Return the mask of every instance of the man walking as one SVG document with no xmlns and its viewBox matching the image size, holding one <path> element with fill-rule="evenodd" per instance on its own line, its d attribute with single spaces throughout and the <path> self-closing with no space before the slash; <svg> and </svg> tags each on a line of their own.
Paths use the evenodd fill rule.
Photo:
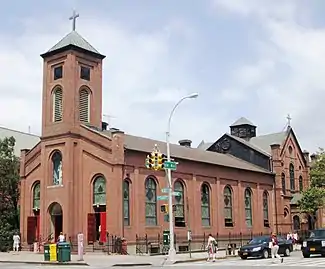
<svg viewBox="0 0 325 269">
<path fill-rule="evenodd" d="M 279 248 L 278 241 L 277 237 L 275 233 L 273 233 L 271 237 L 270 243 L 271 251 L 272 263 L 274 260 L 274 258 L 276 258 L 280 259 L 281 263 L 283 263 L 283 259 L 278 253 Z"/>
<path fill-rule="evenodd" d="M 211 235 L 213 234 L 209 234 L 207 247 L 208 253 L 208 260 L 206 261 L 210 261 L 212 255 L 212 261 L 215 262 L 216 258 L 216 254 L 218 249 L 217 247 L 217 243 L 215 238 Z"/>
</svg>

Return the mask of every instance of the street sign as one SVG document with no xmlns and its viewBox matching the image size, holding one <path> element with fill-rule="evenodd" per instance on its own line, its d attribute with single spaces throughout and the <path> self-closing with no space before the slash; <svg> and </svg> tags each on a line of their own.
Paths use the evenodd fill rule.
<svg viewBox="0 0 325 269">
<path fill-rule="evenodd" d="M 169 192 L 169 188 L 164 188 L 160 191 L 162 191 L 162 193 L 168 193 Z"/>
<path fill-rule="evenodd" d="M 172 195 L 175 196 L 181 196 L 181 192 L 179 192 L 175 191 L 177 192 L 172 192 Z"/>
<path fill-rule="evenodd" d="M 178 163 L 174 162 L 170 161 L 171 162 L 166 161 L 165 163 L 164 161 L 164 168 L 167 169 L 176 170 L 177 164 Z"/>
<path fill-rule="evenodd" d="M 168 200 L 168 196 L 157 196 L 157 200 L 159 201 L 160 199 L 160 201 L 164 200 Z"/>
</svg>

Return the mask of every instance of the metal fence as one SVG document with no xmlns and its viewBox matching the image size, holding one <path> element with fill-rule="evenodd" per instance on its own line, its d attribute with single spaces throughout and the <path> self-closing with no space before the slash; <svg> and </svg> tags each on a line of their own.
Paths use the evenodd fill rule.
<svg viewBox="0 0 325 269">
<path fill-rule="evenodd" d="M 219 250 L 228 249 L 237 249 L 246 244 L 253 238 L 259 236 L 267 236 L 271 234 L 267 233 L 233 233 L 229 232 L 228 234 L 213 234 L 213 237 L 216 239 Z M 154 236 L 148 236 L 147 234 L 143 236 L 136 235 L 136 254 L 158 254 L 165 253 L 166 249 L 163 241 L 163 237 L 160 233 Z M 192 240 L 189 242 L 187 236 L 179 236 L 175 234 L 174 237 L 175 247 L 178 252 L 186 252 L 190 249 L 193 251 L 205 251 L 208 239 L 208 232 L 200 235 L 192 235 Z M 298 231 L 299 244 L 300 243 L 309 236 L 309 231 Z M 279 236 L 287 237 L 287 234 L 278 233 Z"/>
</svg>

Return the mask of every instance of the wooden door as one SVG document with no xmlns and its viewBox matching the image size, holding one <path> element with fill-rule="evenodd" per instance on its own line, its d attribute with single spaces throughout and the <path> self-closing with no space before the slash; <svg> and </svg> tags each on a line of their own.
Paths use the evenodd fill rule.
<svg viewBox="0 0 325 269">
<path fill-rule="evenodd" d="M 35 239 L 36 232 L 37 220 L 36 216 L 30 216 L 28 217 L 27 218 L 27 242 L 28 244 L 32 244 L 34 243 L 36 238 Z"/>
<path fill-rule="evenodd" d="M 106 212 L 100 212 L 100 223 L 101 227 L 100 236 L 100 242 L 106 242 L 106 228 L 107 230 L 106 225 Z"/>
<path fill-rule="evenodd" d="M 96 236 L 96 217 L 94 213 L 88 213 L 88 223 L 87 238 L 88 244 L 93 244 L 95 242 Z"/>
</svg>

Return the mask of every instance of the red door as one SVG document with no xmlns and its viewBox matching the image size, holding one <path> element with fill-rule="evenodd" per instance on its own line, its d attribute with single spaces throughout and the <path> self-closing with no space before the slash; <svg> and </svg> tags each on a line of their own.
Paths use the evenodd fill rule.
<svg viewBox="0 0 325 269">
<path fill-rule="evenodd" d="M 106 212 L 100 212 L 100 223 L 101 227 L 100 232 L 100 242 L 106 242 Z"/>
<path fill-rule="evenodd" d="M 93 244 L 95 240 L 96 228 L 96 217 L 94 213 L 89 213 L 88 216 L 88 232 L 87 236 L 88 244 Z"/>
<path fill-rule="evenodd" d="M 40 215 L 36 215 L 36 241 L 38 241 L 39 243 L 40 239 Z"/>
</svg>

